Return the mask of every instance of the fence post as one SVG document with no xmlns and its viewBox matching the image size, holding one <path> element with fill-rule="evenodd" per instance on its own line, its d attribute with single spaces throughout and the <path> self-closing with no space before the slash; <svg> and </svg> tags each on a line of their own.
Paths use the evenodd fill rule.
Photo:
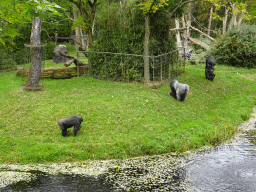
<svg viewBox="0 0 256 192">
<path fill-rule="evenodd" d="M 161 56 L 161 66 L 160 71 L 161 69 L 160 74 L 160 78 L 162 83 L 162 78 L 163 72 L 162 74 L 163 70 L 162 72 L 163 68 L 163 58 Z"/>
</svg>

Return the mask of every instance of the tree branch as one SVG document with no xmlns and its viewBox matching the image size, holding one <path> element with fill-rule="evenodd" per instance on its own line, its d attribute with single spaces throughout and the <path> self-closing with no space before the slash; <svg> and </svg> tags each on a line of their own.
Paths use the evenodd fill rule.
<svg viewBox="0 0 256 192">
<path fill-rule="evenodd" d="M 188 27 L 190 27 L 196 31 L 197 31 L 211 40 L 215 42 L 216 42 L 216 40 L 210 36 L 208 35 L 196 28 L 191 26 Z"/>
<path fill-rule="evenodd" d="M 197 0 L 189 0 L 182 2 L 171 12 L 169 16 L 172 17 L 172 16 L 177 10 L 177 9 L 181 7 L 185 4 L 196 1 Z"/>
<path fill-rule="evenodd" d="M 66 68 L 67 67 L 69 66 L 74 62 L 75 65 L 78 66 L 84 66 L 88 64 L 84 63 L 83 62 L 78 60 L 77 58 L 67 54 L 62 53 L 64 52 L 59 51 L 59 54 L 62 55 L 62 56 L 67 58 L 71 60 L 68 61 L 64 64 Z"/>
</svg>

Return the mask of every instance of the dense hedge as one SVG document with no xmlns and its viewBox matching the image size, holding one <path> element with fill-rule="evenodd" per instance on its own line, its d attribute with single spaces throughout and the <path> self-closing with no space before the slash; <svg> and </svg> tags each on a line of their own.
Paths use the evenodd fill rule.
<svg viewBox="0 0 256 192">
<path fill-rule="evenodd" d="M 134 54 L 139 55 L 143 55 L 144 49 L 145 27 L 145 16 L 136 4 L 132 4 L 120 10 L 120 3 L 112 3 L 109 7 L 108 9 L 101 9 L 101 11 L 98 15 L 95 26 L 96 31 L 95 44 L 89 49 L 91 51 Z M 112 78 L 116 80 L 123 78 L 139 81 L 143 80 L 144 66 L 143 57 L 126 56 L 107 54 L 90 54 L 88 55 L 91 68 L 91 75 L 100 78 Z M 150 55 L 152 56 L 171 51 L 174 49 L 175 45 L 174 41 L 169 36 L 170 20 L 168 17 L 167 10 L 163 9 L 150 17 L 150 28 L 151 32 L 150 37 Z"/>
<path fill-rule="evenodd" d="M 241 67 L 254 68 L 256 67 L 256 25 L 247 25 L 243 24 L 243 25 L 236 27 L 233 28 L 226 33 L 226 35 L 220 36 L 217 40 L 217 42 L 211 51 L 211 54 L 214 55 L 215 59 L 216 59 L 217 63 Z"/>
</svg>

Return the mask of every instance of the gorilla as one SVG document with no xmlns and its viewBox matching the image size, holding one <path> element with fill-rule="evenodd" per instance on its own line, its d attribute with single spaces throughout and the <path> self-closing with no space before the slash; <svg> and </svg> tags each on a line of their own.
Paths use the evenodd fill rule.
<svg viewBox="0 0 256 192">
<path fill-rule="evenodd" d="M 172 96 L 176 99 L 180 101 L 184 101 L 185 100 L 187 95 L 189 91 L 189 86 L 186 84 L 182 84 L 180 83 L 176 80 L 172 80 L 170 83 L 170 87 L 172 92 L 170 92 L 170 96 Z"/>
<path fill-rule="evenodd" d="M 206 67 L 213 68 L 214 70 L 214 66 L 216 65 L 216 63 L 214 59 L 210 54 L 206 59 Z"/>
<path fill-rule="evenodd" d="M 79 116 L 75 115 L 72 116 L 68 118 L 60 119 L 58 123 L 59 126 L 62 132 L 62 136 L 67 136 L 67 129 L 72 127 L 74 126 L 73 132 L 74 130 L 74 136 L 76 136 L 76 134 L 81 128 L 81 123 L 83 122 L 83 118 Z"/>
<path fill-rule="evenodd" d="M 213 81 L 213 80 L 215 76 L 214 72 L 213 74 L 214 70 L 215 69 L 211 68 L 205 67 L 205 75 L 207 79 Z"/>
<path fill-rule="evenodd" d="M 206 78 L 209 80 L 213 81 L 213 80 L 215 76 L 214 72 L 213 74 L 214 70 L 214 66 L 216 65 L 216 63 L 214 59 L 210 54 L 206 59 L 205 74 Z"/>
</svg>

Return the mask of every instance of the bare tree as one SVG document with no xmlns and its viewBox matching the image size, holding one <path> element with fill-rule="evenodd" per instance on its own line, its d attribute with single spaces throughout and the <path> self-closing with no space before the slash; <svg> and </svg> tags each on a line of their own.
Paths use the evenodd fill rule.
<svg viewBox="0 0 256 192">
<path fill-rule="evenodd" d="M 178 48 L 182 48 L 181 40 L 180 33 L 179 28 L 180 30 L 179 19 L 177 18 L 175 18 L 175 25 L 177 30 L 176 31 L 177 46 Z M 179 54 L 181 57 L 182 53 L 182 49 L 179 49 Z M 184 31 L 186 31 L 185 29 Z"/>
<path fill-rule="evenodd" d="M 144 73 L 145 83 L 149 83 L 150 82 L 149 65 L 149 46 L 150 30 L 150 16 L 149 14 L 145 14 L 145 31 L 144 48 Z"/>
<path fill-rule="evenodd" d="M 211 26 L 212 19 L 213 9 L 213 4 L 211 4 L 210 10 L 210 14 L 209 19 L 208 28 L 207 35 L 210 36 Z"/>
<path fill-rule="evenodd" d="M 79 11 L 82 17 L 84 22 L 87 26 L 88 30 L 87 29 L 88 37 L 88 47 L 91 47 L 93 44 L 93 28 L 96 14 L 96 10 L 98 3 L 97 5 L 97 0 L 83 0 L 85 1 L 77 0 L 69 0 L 69 2 L 71 2 L 75 4 Z"/>
<path fill-rule="evenodd" d="M 225 14 L 223 20 L 223 34 L 227 33 L 226 32 L 227 25 L 228 13 L 228 9 L 226 4 L 225 9 Z"/>
</svg>

